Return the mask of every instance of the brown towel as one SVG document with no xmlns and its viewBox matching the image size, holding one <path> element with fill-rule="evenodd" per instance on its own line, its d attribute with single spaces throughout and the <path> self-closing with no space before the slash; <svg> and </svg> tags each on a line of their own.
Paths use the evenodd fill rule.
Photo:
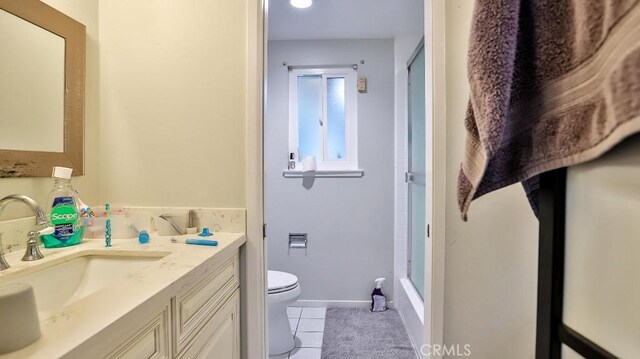
<svg viewBox="0 0 640 359">
<path fill-rule="evenodd" d="M 475 5 L 470 43 L 468 69 L 471 93 L 465 125 L 467 130 L 466 150 L 458 180 L 458 203 L 464 219 L 472 200 L 490 192 L 517 182 L 522 182 L 536 213 L 537 175 L 550 170 L 584 162 L 600 156 L 626 137 L 640 130 L 640 0 L 478 0 Z"/>
</svg>

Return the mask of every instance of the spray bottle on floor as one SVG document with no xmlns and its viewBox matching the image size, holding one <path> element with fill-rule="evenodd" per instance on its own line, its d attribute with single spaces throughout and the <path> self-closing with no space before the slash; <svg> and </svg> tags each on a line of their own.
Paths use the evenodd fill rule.
<svg viewBox="0 0 640 359">
<path fill-rule="evenodd" d="M 377 312 L 386 311 L 387 309 L 386 303 L 386 299 L 381 289 L 384 284 L 385 278 L 378 278 L 374 281 L 376 282 L 376 286 L 373 291 L 371 296 L 372 296 L 371 312 Z"/>
</svg>

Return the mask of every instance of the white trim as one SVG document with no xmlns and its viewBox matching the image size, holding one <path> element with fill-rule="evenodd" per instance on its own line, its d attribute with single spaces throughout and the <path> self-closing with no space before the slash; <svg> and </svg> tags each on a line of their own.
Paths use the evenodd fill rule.
<svg viewBox="0 0 640 359">
<path fill-rule="evenodd" d="M 263 110 L 266 39 L 265 34 L 266 0 L 247 1 L 247 36 L 245 45 L 247 53 L 246 92 L 246 172 L 245 176 L 247 213 L 246 226 L 247 242 L 241 249 L 241 354 L 243 359 L 267 358 L 267 336 L 266 301 L 267 297 L 265 248 L 262 234 L 264 221 L 263 204 Z"/>
<path fill-rule="evenodd" d="M 321 134 L 322 158 L 316 158 L 318 170 L 353 170 L 358 168 L 357 122 L 357 71 L 350 67 L 339 68 L 333 67 L 325 67 L 323 68 L 297 68 L 289 70 L 289 87 L 288 91 L 289 111 L 289 153 L 295 153 L 296 168 L 302 168 L 302 158 L 300 158 L 298 138 L 297 103 L 297 80 L 300 75 L 320 75 L 321 87 L 320 93 L 321 113 L 320 121 L 322 128 Z M 342 76 L 345 80 L 345 160 L 327 160 L 327 134 L 328 122 L 326 110 L 327 99 L 324 95 L 327 91 L 327 78 L 334 78 Z"/>
<path fill-rule="evenodd" d="M 308 172 L 304 172 L 300 170 L 283 170 L 283 177 L 288 178 L 301 178 L 305 177 L 328 178 L 360 178 L 364 176 L 364 171 L 361 169 L 356 169 L 354 170 L 323 170 Z"/>
<path fill-rule="evenodd" d="M 398 284 L 398 290 L 396 291 L 395 298 L 398 310 L 414 349 L 418 355 L 416 357 L 423 357 L 419 352 L 424 343 L 424 318 L 419 314 L 424 312 L 424 307 L 422 301 L 418 295 L 411 281 L 407 277 L 399 279 Z M 410 299 L 412 295 L 419 301 L 416 303 Z"/>
<path fill-rule="evenodd" d="M 446 189 L 448 185 L 446 179 L 446 99 L 445 24 L 446 13 L 445 8 L 445 0 L 425 0 L 425 60 L 426 108 L 432 110 L 426 112 L 426 122 L 431 125 L 431 157 L 427 160 L 431 162 L 432 176 L 432 200 L 431 204 L 432 210 L 427 219 L 428 223 L 432 223 L 431 230 L 431 237 L 425 247 L 425 259 L 430 259 L 431 267 L 425 266 L 425 280 L 429 285 L 429 294 L 425 293 L 424 309 L 425 327 L 425 344 L 436 345 L 444 345 L 444 292 L 445 270 L 445 241 Z M 435 355 L 430 358 L 442 358 Z"/>
<path fill-rule="evenodd" d="M 401 278 L 400 282 L 406 295 L 417 315 L 419 320 L 424 324 L 424 304 L 410 279 L 406 278 Z"/>
<path fill-rule="evenodd" d="M 298 300 L 291 306 L 308 307 L 330 307 L 353 308 L 370 308 L 371 304 L 370 300 L 366 301 L 358 300 L 348 301 L 350 300 Z M 394 308 L 394 301 L 389 301 L 386 305 L 390 308 Z"/>
</svg>

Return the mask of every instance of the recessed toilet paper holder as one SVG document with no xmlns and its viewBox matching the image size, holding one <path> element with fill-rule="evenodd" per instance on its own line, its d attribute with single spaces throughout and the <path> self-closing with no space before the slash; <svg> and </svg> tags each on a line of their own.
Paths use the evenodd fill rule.
<svg viewBox="0 0 640 359">
<path fill-rule="evenodd" d="M 289 249 L 306 249 L 307 247 L 308 235 L 307 233 L 289 233 Z"/>
</svg>

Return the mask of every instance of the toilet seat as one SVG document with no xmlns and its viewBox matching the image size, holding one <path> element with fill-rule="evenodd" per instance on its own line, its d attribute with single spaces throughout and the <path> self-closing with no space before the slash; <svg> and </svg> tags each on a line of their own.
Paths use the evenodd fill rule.
<svg viewBox="0 0 640 359">
<path fill-rule="evenodd" d="M 268 273 L 268 294 L 276 294 L 290 291 L 296 289 L 298 286 L 298 279 L 295 275 L 288 273 L 279 271 L 269 270 Z"/>
</svg>

